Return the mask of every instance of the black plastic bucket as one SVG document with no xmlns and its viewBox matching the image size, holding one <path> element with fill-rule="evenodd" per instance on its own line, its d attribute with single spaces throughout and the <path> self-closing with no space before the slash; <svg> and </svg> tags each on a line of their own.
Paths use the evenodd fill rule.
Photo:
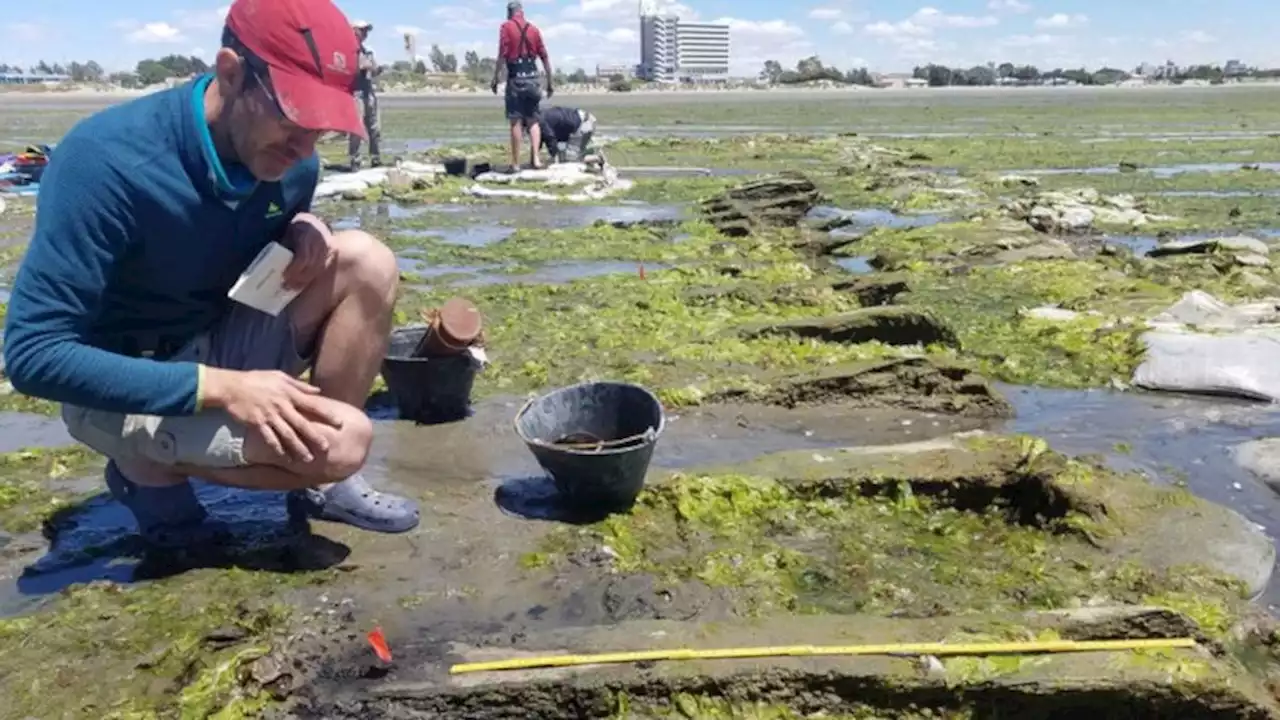
<svg viewBox="0 0 1280 720">
<path fill-rule="evenodd" d="M 446 158 L 443 163 L 446 174 L 453 176 L 461 176 L 466 174 L 467 162 L 466 158 L 458 157 Z"/>
<path fill-rule="evenodd" d="M 401 418 L 424 424 L 436 424 L 456 421 L 469 417 L 471 406 L 471 394 L 478 368 L 469 354 L 423 358 L 412 355 L 428 328 L 419 326 L 393 330 L 387 354 L 383 361 L 381 371 Z"/>
<path fill-rule="evenodd" d="M 549 474 L 567 504 L 605 512 L 620 512 L 630 509 L 642 488 L 655 445 L 665 426 L 665 417 L 660 403 L 652 393 L 637 385 L 614 382 L 590 382 L 563 388 L 529 401 L 515 417 L 515 429 L 543 469 Z"/>
</svg>

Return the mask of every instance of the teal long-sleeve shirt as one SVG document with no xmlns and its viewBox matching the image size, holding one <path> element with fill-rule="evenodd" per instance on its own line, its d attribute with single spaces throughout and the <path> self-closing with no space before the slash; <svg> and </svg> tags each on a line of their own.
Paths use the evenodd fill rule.
<svg viewBox="0 0 1280 720">
<path fill-rule="evenodd" d="M 99 410 L 167 416 L 195 414 L 201 407 L 200 370 L 195 363 L 161 361 L 141 356 L 148 348 L 176 348 L 208 329 L 229 310 L 228 289 L 267 242 L 280 239 L 295 214 L 309 209 L 318 177 L 318 157 L 298 163 L 278 182 L 252 184 L 235 191 L 215 151 L 203 113 L 203 95 L 209 76 L 115 106 L 83 120 L 56 146 L 41 182 L 34 233 L 12 288 L 5 326 L 4 353 L 8 378 L 16 390 L 28 395 Z"/>
</svg>

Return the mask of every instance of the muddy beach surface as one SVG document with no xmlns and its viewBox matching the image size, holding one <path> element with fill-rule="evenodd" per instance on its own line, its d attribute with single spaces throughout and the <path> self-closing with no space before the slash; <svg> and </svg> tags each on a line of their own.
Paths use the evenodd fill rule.
<svg viewBox="0 0 1280 720">
<path fill-rule="evenodd" d="M 404 536 L 373 536 L 326 524 L 290 525 L 280 496 L 199 487 L 210 511 L 234 526 L 231 546 L 160 557 L 141 548 L 127 512 L 100 494 L 101 459 L 71 444 L 49 403 L 6 391 L 0 410 L 0 717 L 667 718 L 1278 717 L 1274 566 L 1280 507 L 1266 463 L 1241 463 L 1238 447 L 1280 436 L 1280 417 L 1268 402 L 1135 389 L 1149 325 L 1192 290 L 1261 314 L 1280 290 L 1269 256 L 1277 237 L 1280 143 L 1272 134 L 1280 93 L 1263 89 L 1074 96 L 1069 114 L 1055 94 L 930 95 L 928 115 L 914 98 L 791 98 L 813 109 L 803 127 L 784 103 L 697 99 L 683 104 L 601 100 L 596 113 L 619 131 L 604 151 L 632 185 L 595 199 L 486 200 L 470 196 L 471 181 L 438 176 L 326 200 L 316 210 L 336 227 L 361 227 L 386 239 L 401 259 L 400 326 L 454 294 L 469 297 L 484 311 L 491 364 L 477 378 L 469 419 L 429 427 L 402 420 L 381 382 L 367 405 L 378 430 L 367 476 L 423 502 L 422 527 Z M 528 395 L 590 379 L 627 380 L 653 389 L 667 412 L 643 494 L 631 511 L 599 518 L 567 506 L 511 426 Z M 452 664 L 570 653 L 765 646 L 1007 642 L 1195 638 L 1195 647 L 968 657 L 921 649 L 901 655 L 703 659 L 450 674 Z M 500 161 L 488 105 L 393 100 L 386 107 L 391 145 L 405 158 L 428 162 L 455 155 Z M 30 130 L 53 134 L 83 108 L 17 109 L 0 96 L 0 141 L 25 142 Z M 35 216 L 31 200 L 16 199 L 0 215 L 1 286 L 8 285 Z M 379 626 L 393 658 L 379 661 L 365 636 Z"/>
</svg>

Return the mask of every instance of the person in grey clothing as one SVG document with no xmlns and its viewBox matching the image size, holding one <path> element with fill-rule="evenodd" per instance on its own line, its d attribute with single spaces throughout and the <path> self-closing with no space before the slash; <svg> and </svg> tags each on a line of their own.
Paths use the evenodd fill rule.
<svg viewBox="0 0 1280 720">
<path fill-rule="evenodd" d="M 369 153 L 372 167 L 381 166 L 380 145 L 380 112 L 373 80 L 380 72 L 373 54 L 367 47 L 365 43 L 372 28 L 371 22 L 357 21 L 351 24 L 359 42 L 358 71 L 355 89 L 355 101 L 362 116 L 369 140 Z M 349 136 L 348 151 L 351 169 L 356 170 L 360 165 L 359 157 L 362 138 L 354 134 Z"/>
</svg>

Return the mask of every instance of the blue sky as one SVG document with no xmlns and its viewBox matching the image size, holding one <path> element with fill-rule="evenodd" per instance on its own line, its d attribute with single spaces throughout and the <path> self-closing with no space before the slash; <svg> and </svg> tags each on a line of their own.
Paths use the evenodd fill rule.
<svg viewBox="0 0 1280 720">
<path fill-rule="evenodd" d="M 1130 68 L 1142 62 L 1222 62 L 1234 58 L 1253 64 L 1280 66 L 1280 44 L 1272 40 L 1280 28 L 1280 2 L 1273 0 L 929 0 L 917 3 L 903 0 L 662 0 L 680 16 L 727 22 L 731 26 L 734 72 L 753 75 L 767 58 L 790 64 L 810 54 L 841 67 L 864 65 L 879 71 L 905 70 L 928 61 L 970 65 L 992 60 L 1066 67 L 1111 65 Z M 10 4 L 1 23 L 0 62 L 31 64 L 40 59 L 62 62 L 95 59 L 111 70 L 131 68 L 140 58 L 176 53 L 210 56 L 216 45 L 227 0 L 136 0 L 120 5 L 79 0 L 44 0 Z M 460 55 L 468 49 L 492 55 L 505 0 L 426 2 L 419 0 L 340 0 L 349 18 L 374 22 L 373 48 L 384 61 L 403 57 L 402 32 L 416 33 L 420 55 L 436 43 Z M 635 62 L 638 53 L 636 0 L 525 0 L 528 16 L 543 29 L 556 65 L 567 68 Z"/>
</svg>

